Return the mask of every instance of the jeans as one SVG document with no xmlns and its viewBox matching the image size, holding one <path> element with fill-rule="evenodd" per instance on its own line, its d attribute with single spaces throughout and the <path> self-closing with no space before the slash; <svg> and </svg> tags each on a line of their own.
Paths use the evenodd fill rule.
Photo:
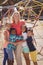
<svg viewBox="0 0 43 65">
<path fill-rule="evenodd" d="M 4 50 L 4 54 L 3 65 L 6 65 L 6 61 L 8 60 L 8 55 L 5 47 Z"/>
<path fill-rule="evenodd" d="M 13 51 L 13 49 L 7 49 L 8 57 L 9 60 L 14 60 Z"/>
</svg>

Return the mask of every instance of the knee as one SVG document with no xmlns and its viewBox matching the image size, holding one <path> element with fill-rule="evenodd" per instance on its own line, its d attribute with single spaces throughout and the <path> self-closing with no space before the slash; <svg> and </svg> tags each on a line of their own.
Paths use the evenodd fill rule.
<svg viewBox="0 0 43 65">
<path fill-rule="evenodd" d="M 26 60 L 30 60 L 29 57 L 29 55 L 25 55 L 24 53 L 24 57 Z"/>
<path fill-rule="evenodd" d="M 14 62 L 14 60 L 11 60 L 9 59 L 7 60 L 8 64 L 13 64 Z"/>
<path fill-rule="evenodd" d="M 29 60 L 29 57 L 25 57 L 26 60 Z"/>
<path fill-rule="evenodd" d="M 23 57 L 27 60 L 29 60 L 29 56 L 25 56 Z"/>
</svg>

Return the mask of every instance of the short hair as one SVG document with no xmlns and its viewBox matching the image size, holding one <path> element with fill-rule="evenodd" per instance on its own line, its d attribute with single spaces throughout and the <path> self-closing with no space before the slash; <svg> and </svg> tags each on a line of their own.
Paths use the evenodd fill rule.
<svg viewBox="0 0 43 65">
<path fill-rule="evenodd" d="M 9 31 L 11 35 L 12 30 L 15 30 L 16 34 L 17 34 L 17 33 L 16 29 L 14 28 L 10 28 L 10 31 Z"/>
</svg>

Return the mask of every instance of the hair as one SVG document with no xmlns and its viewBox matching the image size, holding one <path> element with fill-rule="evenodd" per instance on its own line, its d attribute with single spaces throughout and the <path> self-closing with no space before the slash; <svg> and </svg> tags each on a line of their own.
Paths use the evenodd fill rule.
<svg viewBox="0 0 43 65">
<path fill-rule="evenodd" d="M 17 33 L 16 29 L 14 28 L 10 28 L 10 31 L 9 31 L 11 35 L 12 30 L 15 30 L 16 34 L 17 34 Z"/>
<path fill-rule="evenodd" d="M 30 30 L 32 34 L 33 35 L 34 35 L 32 27 Z"/>
<path fill-rule="evenodd" d="M 19 21 L 20 19 L 20 13 L 17 11 L 15 11 L 12 16 L 12 19 L 15 24 L 14 15 L 14 14 L 18 13 L 19 15 Z"/>
<path fill-rule="evenodd" d="M 31 30 L 27 30 L 27 32 L 30 31 L 31 33 Z"/>
<path fill-rule="evenodd" d="M 26 30 L 28 31 L 26 32 L 30 31 L 32 34 L 33 36 L 34 34 L 32 29 L 28 29 L 30 30 Z"/>
<path fill-rule="evenodd" d="M 27 34 L 27 27 L 25 25 L 25 31 Z"/>
<path fill-rule="evenodd" d="M 27 28 L 24 24 L 25 30 L 24 32 L 28 33 L 27 32 Z"/>
</svg>

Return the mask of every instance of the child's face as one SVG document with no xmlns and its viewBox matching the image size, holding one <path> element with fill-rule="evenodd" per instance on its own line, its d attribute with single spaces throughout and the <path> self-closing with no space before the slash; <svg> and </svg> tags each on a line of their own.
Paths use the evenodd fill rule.
<svg viewBox="0 0 43 65">
<path fill-rule="evenodd" d="M 17 31 L 13 30 L 12 29 L 11 34 L 16 34 L 16 32 Z"/>
<path fill-rule="evenodd" d="M 32 36 L 32 32 L 30 31 L 28 31 L 27 34 L 27 36 Z"/>
<path fill-rule="evenodd" d="M 6 24 L 6 29 L 8 29 L 9 30 L 11 26 L 9 25 L 11 24 Z"/>
</svg>

